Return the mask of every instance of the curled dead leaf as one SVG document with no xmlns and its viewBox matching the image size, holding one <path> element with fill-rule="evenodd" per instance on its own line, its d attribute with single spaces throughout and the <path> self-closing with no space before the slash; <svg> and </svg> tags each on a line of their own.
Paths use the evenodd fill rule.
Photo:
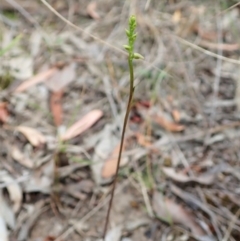
<svg viewBox="0 0 240 241">
<path fill-rule="evenodd" d="M 94 124 L 102 117 L 103 113 L 101 110 L 92 110 L 84 116 L 78 121 L 69 128 L 61 138 L 61 139 L 65 141 L 73 138 L 79 135 L 88 129 Z"/>
<path fill-rule="evenodd" d="M 32 128 L 24 126 L 20 126 L 16 127 L 16 130 L 22 133 L 28 140 L 34 147 L 35 145 L 35 147 L 45 143 L 46 142 L 46 138 L 38 131 Z"/>
<path fill-rule="evenodd" d="M 92 18 L 96 20 L 100 19 L 100 17 L 96 10 L 97 8 L 97 2 L 95 1 L 91 2 L 90 2 L 87 7 L 87 14 Z"/>
<path fill-rule="evenodd" d="M 15 146 L 13 146 L 13 148 L 11 150 L 11 154 L 13 159 L 20 163 L 22 165 L 28 168 L 33 168 L 34 166 L 32 161 L 27 157 L 25 157 L 23 153 Z"/>
<path fill-rule="evenodd" d="M 157 123 L 163 128 L 169 131 L 174 132 L 180 132 L 184 130 L 185 128 L 185 126 L 177 124 L 173 122 L 166 119 L 165 117 L 161 116 L 154 116 L 154 119 L 156 123 Z"/>
<path fill-rule="evenodd" d="M 162 169 L 166 176 L 167 176 L 173 180 L 177 182 L 185 183 L 190 182 L 195 182 L 204 185 L 209 185 L 213 183 L 214 181 L 214 176 L 210 175 L 204 175 L 196 177 L 191 177 L 186 175 L 182 173 L 178 173 L 172 168 L 164 167 Z"/>
</svg>

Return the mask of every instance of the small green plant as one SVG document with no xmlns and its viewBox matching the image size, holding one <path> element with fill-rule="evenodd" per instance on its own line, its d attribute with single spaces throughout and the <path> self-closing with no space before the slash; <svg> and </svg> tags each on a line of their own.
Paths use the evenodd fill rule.
<svg viewBox="0 0 240 241">
<path fill-rule="evenodd" d="M 104 241 L 105 239 L 108 225 L 109 221 L 110 213 L 112 205 L 114 194 L 115 189 L 118 175 L 121 157 L 123 147 L 125 132 L 131 108 L 132 101 L 135 87 L 134 86 L 134 75 L 133 60 L 136 59 L 143 59 L 143 56 L 138 53 L 134 53 L 134 45 L 137 35 L 135 32 L 136 26 L 136 17 L 132 15 L 129 19 L 129 29 L 125 31 L 128 39 L 128 45 L 124 45 L 123 47 L 128 51 L 128 57 L 129 73 L 130 77 L 129 96 L 126 111 L 122 130 L 120 147 L 117 164 L 116 174 L 113 181 L 113 185 L 112 187 L 110 200 L 107 213 L 104 229 L 103 235 Z"/>
<path fill-rule="evenodd" d="M 0 90 L 6 89 L 12 82 L 13 81 L 13 77 L 9 74 L 11 73 L 6 72 L 6 74 L 2 76 L 0 76 Z M 21 33 L 20 35 L 19 35 L 12 40 L 5 48 L 1 49 L 0 50 L 0 58 L 2 58 L 4 55 L 5 54 L 9 51 L 19 42 L 22 37 Z M 0 60 L 1 62 L 1 59 Z"/>
<path fill-rule="evenodd" d="M 4 49 L 0 49 L 0 57 L 1 57 L 7 52 L 10 50 L 21 40 L 22 36 L 21 34 L 19 35 L 12 40 Z"/>
</svg>

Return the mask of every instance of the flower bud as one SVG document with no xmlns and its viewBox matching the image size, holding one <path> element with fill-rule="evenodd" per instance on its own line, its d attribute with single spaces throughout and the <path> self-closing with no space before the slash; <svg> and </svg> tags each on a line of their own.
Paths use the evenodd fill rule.
<svg viewBox="0 0 240 241">
<path fill-rule="evenodd" d="M 130 50 L 130 46 L 128 45 L 123 45 L 123 46 L 128 52 Z"/>
<path fill-rule="evenodd" d="M 137 53 L 134 53 L 133 56 L 134 59 L 144 59 L 144 58 L 141 54 Z"/>
<path fill-rule="evenodd" d="M 127 30 L 126 28 L 125 32 L 126 30 L 126 34 L 129 38 L 130 34 L 129 30 Z"/>
</svg>

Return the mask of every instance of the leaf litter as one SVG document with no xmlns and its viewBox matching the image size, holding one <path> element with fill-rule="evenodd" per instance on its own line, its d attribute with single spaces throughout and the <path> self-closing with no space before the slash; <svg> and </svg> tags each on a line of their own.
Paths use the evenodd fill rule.
<svg viewBox="0 0 240 241">
<path fill-rule="evenodd" d="M 9 113 L 7 109 L 7 103 L 3 102 L 0 102 L 0 120 L 2 123 L 6 123 L 8 121 L 9 117 Z"/>
<path fill-rule="evenodd" d="M 57 69 L 58 68 L 54 67 L 50 69 L 49 69 L 46 71 L 40 73 L 36 75 L 25 81 L 16 88 L 14 92 L 17 93 L 23 92 L 24 91 L 35 85 L 47 80 L 49 78 L 54 75 L 57 71 Z"/>
<path fill-rule="evenodd" d="M 17 129 L 16 130 L 22 133 L 28 140 L 32 145 L 36 147 L 42 144 L 45 144 L 46 140 L 44 136 L 38 131 L 35 129 L 29 127 L 23 126 L 19 126 L 15 128 Z"/>
<path fill-rule="evenodd" d="M 118 144 L 113 150 L 112 152 L 106 160 L 102 169 L 102 176 L 103 178 L 107 178 L 111 177 L 116 174 L 117 166 L 118 155 L 120 148 L 120 144 Z M 124 150 L 126 146 L 126 140 L 123 145 L 123 154 L 120 161 L 120 166 L 123 166 L 127 164 L 128 162 L 128 157 L 124 157 Z"/>
<path fill-rule="evenodd" d="M 153 196 L 153 206 L 154 210 L 156 213 L 157 217 L 165 221 L 170 224 L 174 224 L 176 223 L 181 224 L 190 229 L 193 235 L 201 240 L 204 240 L 205 236 L 207 236 L 207 234 L 200 225 L 195 218 L 192 213 L 191 213 L 182 206 L 176 203 L 172 200 L 168 198 L 163 197 L 160 193 L 156 192 L 155 192 Z"/>
<path fill-rule="evenodd" d="M 100 110 L 92 110 L 92 111 L 88 113 L 79 120 L 66 130 L 66 131 L 61 138 L 61 139 L 66 141 L 67 140 L 71 139 L 79 135 L 85 131 L 93 125 L 103 116 L 103 112 Z"/>
<path fill-rule="evenodd" d="M 22 165 L 27 168 L 31 168 L 30 169 L 34 167 L 34 165 L 33 161 L 32 161 L 22 153 L 18 147 L 14 146 L 12 147 L 11 148 L 11 154 L 13 159 Z"/>
<path fill-rule="evenodd" d="M 195 177 L 196 176 L 191 177 L 186 175 L 186 174 L 181 173 L 177 173 L 173 168 L 169 168 L 165 167 L 162 169 L 166 176 L 177 182 L 184 183 L 192 182 L 196 182 L 200 184 L 207 185 L 213 184 L 215 178 L 214 175 L 206 175 Z"/>
<path fill-rule="evenodd" d="M 169 1 L 163 9 L 157 1 L 141 1 L 132 4 L 104 0 L 88 2 L 78 1 L 51 3 L 56 10 L 70 21 L 87 32 L 83 34 L 66 26 L 42 4 L 21 0 L 21 6 L 39 20 L 37 25 L 33 25 L 22 8 L 8 7 L 15 17 L 1 12 L 2 51 L 0 73 L 0 170 L 8 174 L 11 179 L 1 182 L 6 210 L 14 216 L 17 225 L 12 225 L 0 214 L 0 228 L 3 240 L 79 240 L 79 238 L 95 240 L 101 238 L 112 177 L 115 173 L 123 119 L 117 120 L 123 114 L 127 97 L 128 77 L 126 58 L 107 45 L 103 47 L 96 41 L 90 38 L 86 33 L 93 34 L 115 46 L 122 46 L 125 40 L 122 34 L 125 28 L 124 17 L 131 12 L 137 12 L 138 27 L 138 48 L 147 61 L 136 63 L 136 78 L 139 82 L 135 89 L 136 93 L 127 132 L 127 136 L 116 190 L 118 194 L 111 219 L 111 227 L 108 232 L 111 240 L 192 240 L 192 236 L 201 240 L 223 239 L 226 229 L 230 240 L 240 240 L 240 226 L 235 211 L 239 209 L 238 195 L 239 171 L 238 155 L 239 138 L 239 77 L 237 65 L 226 61 L 226 57 L 236 62 L 238 47 L 236 40 L 240 32 L 234 26 L 239 26 L 239 11 L 235 8 L 219 13 L 223 6 L 219 6 L 219 12 L 204 3 L 197 4 L 190 0 L 183 2 Z M 163 223 L 151 218 L 141 219 L 152 204 L 157 215 L 171 219 L 174 225 Z M 191 43 L 191 47 L 179 42 L 172 34 L 182 37 Z M 23 36 L 14 44 L 9 44 L 20 32 Z M 78 220 L 79 232 L 69 220 Z M 37 208 L 40 200 L 46 201 L 43 208 Z M 5 2 L 0 2 L 0 9 L 6 9 Z M 157 190 L 163 193 L 161 197 L 155 198 Z M 204 54 L 215 54 L 216 60 Z M 231 229 L 228 223 L 237 220 Z M 105 85 L 106 75 L 108 80 L 108 92 Z M 9 85 L 1 85 L 10 79 Z M 141 183 L 136 176 L 141 175 Z M 56 217 L 61 216 L 61 221 Z"/>
<path fill-rule="evenodd" d="M 100 17 L 96 10 L 97 10 L 97 2 L 95 1 L 93 1 L 89 3 L 87 7 L 87 12 L 89 16 L 96 20 L 100 19 Z"/>
</svg>

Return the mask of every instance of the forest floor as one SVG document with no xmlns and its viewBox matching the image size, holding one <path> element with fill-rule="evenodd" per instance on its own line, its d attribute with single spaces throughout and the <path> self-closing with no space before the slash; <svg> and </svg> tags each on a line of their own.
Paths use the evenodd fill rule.
<svg viewBox="0 0 240 241">
<path fill-rule="evenodd" d="M 125 139 L 123 155 L 107 235 L 105 241 L 192 241 L 240 241 L 240 67 L 240 6 L 236 1 L 148 0 L 116 1 L 104 0 L 95 1 L 73 0 L 41 0 L 37 1 L 23 0 L 0 0 L 0 7 L 0 241 L 75 241 L 79 240 L 90 241 L 101 240 L 116 166 L 123 122 L 128 97 L 129 81 L 129 72 L 126 52 L 122 46 L 128 43 L 125 32 L 130 14 L 137 15 L 137 37 L 135 51 L 144 56 L 144 60 L 135 60 L 135 94 Z"/>
</svg>

